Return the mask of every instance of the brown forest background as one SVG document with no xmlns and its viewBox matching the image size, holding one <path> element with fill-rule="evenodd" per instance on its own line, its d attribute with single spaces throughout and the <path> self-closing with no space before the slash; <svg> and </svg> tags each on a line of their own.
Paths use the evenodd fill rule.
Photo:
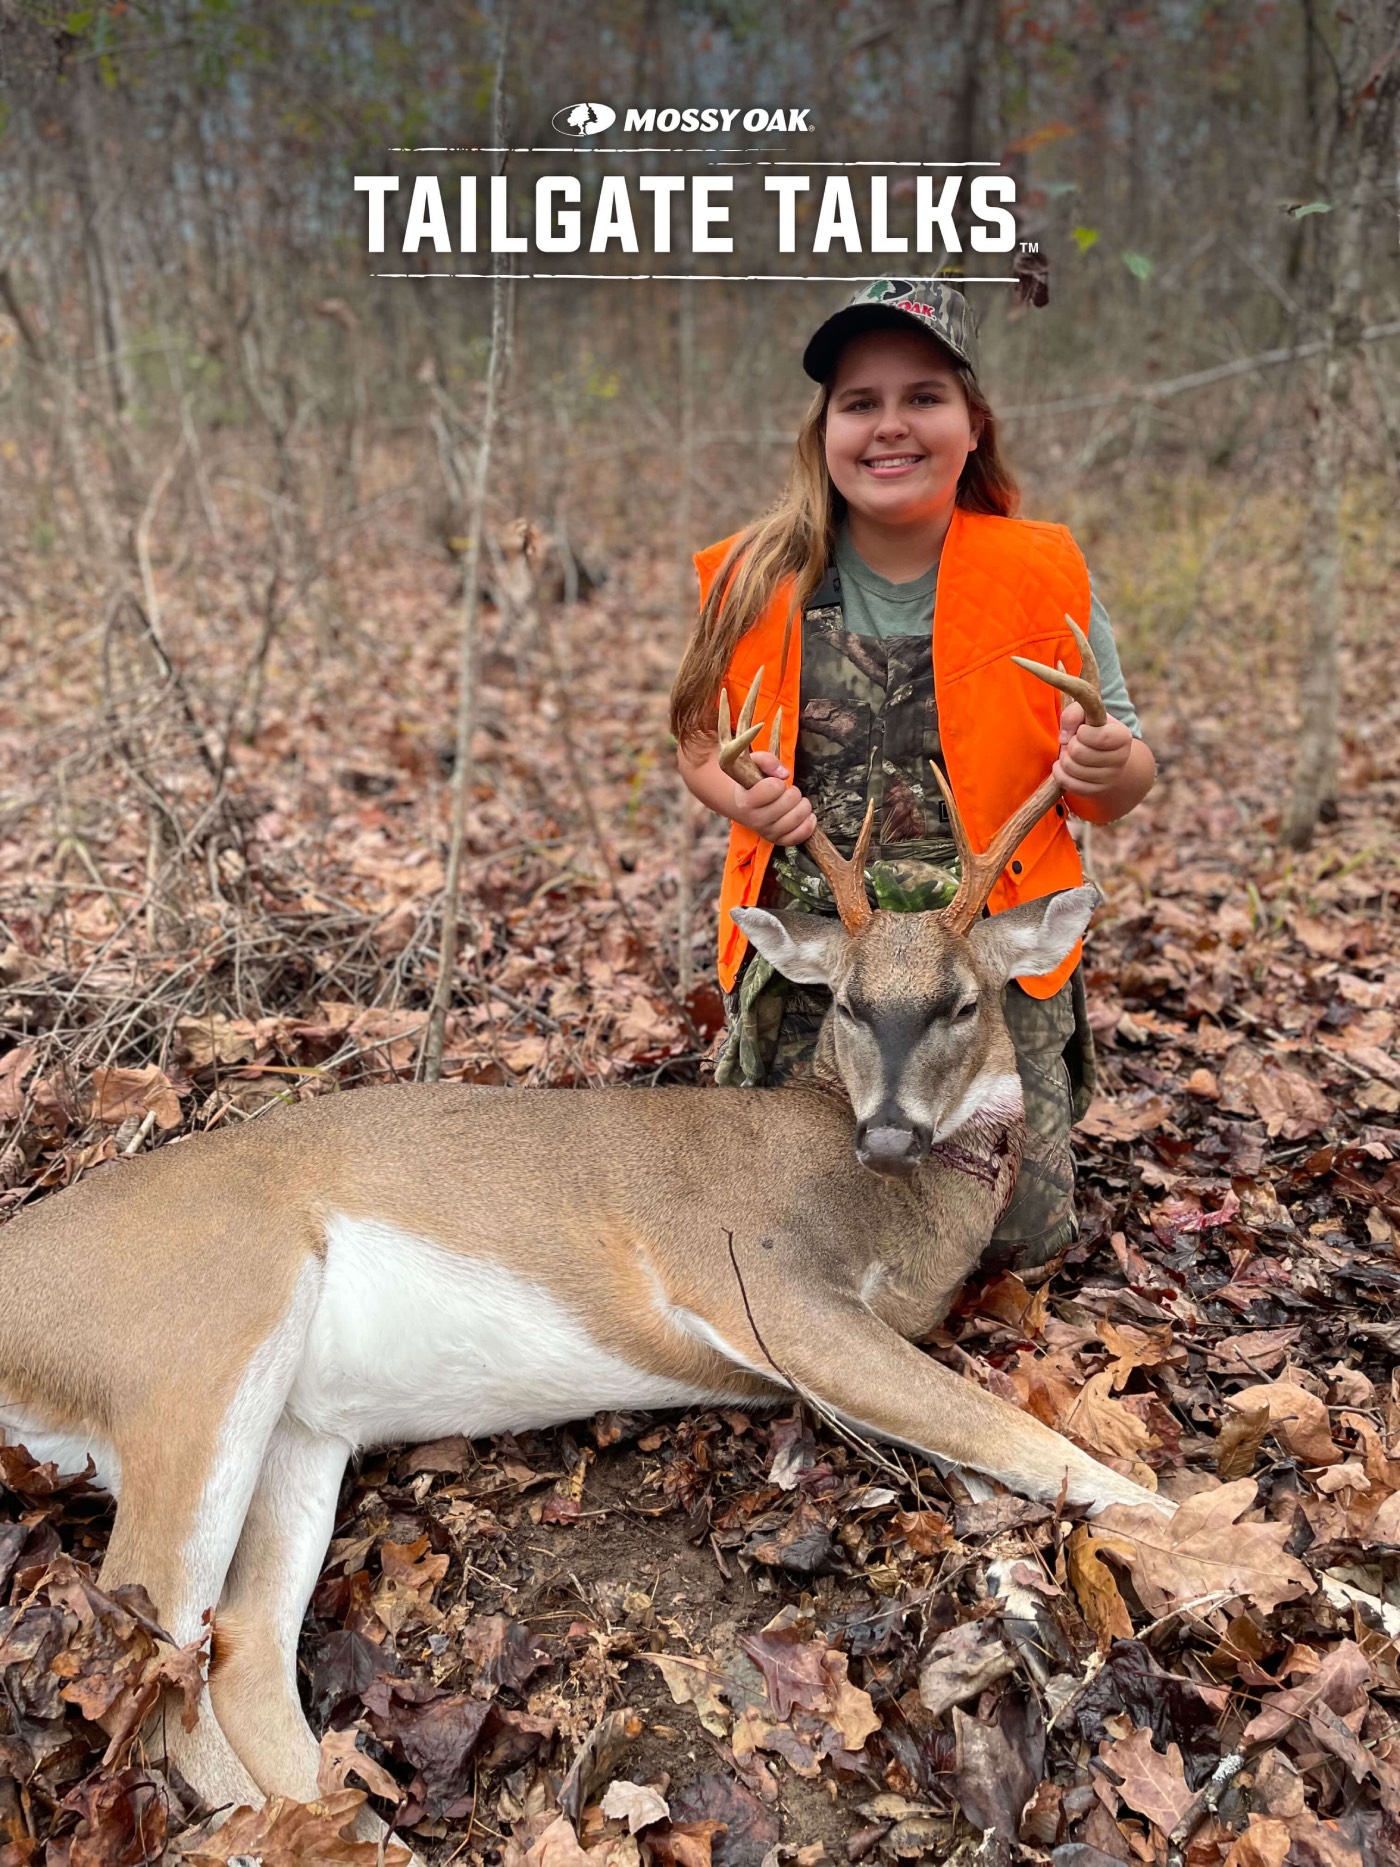
<svg viewBox="0 0 1400 1867">
<path fill-rule="evenodd" d="M 1147 804 L 1088 851 L 1107 896 L 1090 957 L 1103 1092 L 1081 1131 L 1086 1235 L 1054 1282 L 1031 1293 L 1012 1276 L 970 1292 L 940 1345 L 959 1367 L 1194 1505 L 1198 1553 L 1143 1563 L 1034 1507 L 978 1506 L 927 1471 L 901 1482 L 800 1420 L 697 1415 L 369 1459 L 353 1477 L 302 1648 L 309 1704 L 343 1783 L 347 1741 L 430 1855 L 543 1867 L 758 1866 L 777 1843 L 892 1859 L 1008 1844 L 1205 1867 L 1386 1861 L 1400 1844 L 1399 1421 L 1400 1062 L 1396 1046 L 1400 315 L 1395 175 L 1400 3 L 1296 3 L 593 4 L 100 4 L 0 0 L 0 1212 L 152 1146 L 308 1096 L 395 1076 L 577 1085 L 696 1079 L 720 1022 L 711 957 L 723 828 L 683 804 L 664 708 L 694 598 L 688 555 L 773 497 L 807 392 L 799 347 L 841 288 L 814 284 L 371 281 L 354 173 L 414 170 L 392 145 L 457 142 L 539 145 L 567 102 L 809 106 L 813 161 L 1001 158 L 1017 177 L 1019 232 L 1049 261 L 1047 307 L 979 287 L 986 380 L 1032 515 L 1071 523 L 1104 594 L 1162 779 Z M 136 1690 L 150 1638 L 63 1566 L 100 1561 L 108 1503 L 0 1448 L 0 1864 L 154 1857 L 357 1860 L 326 1815 L 201 1843 L 150 1757 L 110 1756 L 88 1715 Z M 639 1714 L 626 1772 L 671 1800 L 634 1843 L 599 1808 L 608 1773 L 564 1770 L 622 1704 Z M 980 1592 L 987 1558 L 1030 1564 L 1056 1629 L 1050 1668 Z M 517 183 L 569 162 L 516 156 Z M 533 569 L 517 551 L 520 519 L 540 535 Z M 607 168 L 680 172 L 661 155 Z"/>
</svg>

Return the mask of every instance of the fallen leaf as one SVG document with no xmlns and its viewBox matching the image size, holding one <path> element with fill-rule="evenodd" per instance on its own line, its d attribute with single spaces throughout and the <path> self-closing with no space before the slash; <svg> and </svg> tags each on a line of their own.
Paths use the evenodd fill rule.
<svg viewBox="0 0 1400 1867">
<path fill-rule="evenodd" d="M 327 1730 L 321 1738 L 317 1784 L 318 1794 L 324 1798 L 348 1787 L 348 1777 L 353 1771 L 366 1789 L 397 1804 L 405 1794 L 403 1787 L 387 1770 L 358 1746 L 358 1732 L 354 1726 L 341 1730 Z"/>
<path fill-rule="evenodd" d="M 33 1044 L 17 1046 L 0 1059 L 0 1122 L 17 1121 L 24 1107 L 23 1080 L 33 1066 L 38 1048 Z"/>
<path fill-rule="evenodd" d="M 631 1708 L 621 1707 L 605 1714 L 597 1721 L 580 1747 L 558 1793 L 559 1806 L 570 1820 L 579 1822 L 586 1804 L 592 1800 L 599 1786 L 613 1775 L 627 1749 L 642 1734 L 642 1719 Z"/>
<path fill-rule="evenodd" d="M 1005 1692 L 990 1717 L 970 1716 L 957 1706 L 952 1713 L 955 1742 L 955 1761 L 950 1786 L 966 1818 L 984 1831 L 991 1829 L 1009 1840 L 1017 1834 L 1022 1809 L 1043 1774 L 1046 1724 L 1035 1693 Z"/>
<path fill-rule="evenodd" d="M 143 1118 L 149 1113 L 154 1115 L 157 1126 L 166 1131 L 179 1127 L 182 1120 L 178 1094 L 164 1071 L 154 1064 L 137 1069 L 103 1068 L 92 1071 L 92 1119 L 107 1126 L 118 1126 L 130 1117 Z"/>
<path fill-rule="evenodd" d="M 1217 1764 L 1220 1752 L 1219 1724 L 1232 1699 L 1228 1688 L 1203 1684 L 1163 1669 L 1143 1641 L 1115 1640 L 1099 1669 L 1075 1698 L 1074 1717 L 1081 1739 L 1094 1745 L 1121 1734 L 1117 1721 L 1126 1715 L 1132 1725 L 1147 1729 L 1159 1750 L 1175 1746 L 1181 1754 L 1190 1779 L 1200 1781 Z"/>
<path fill-rule="evenodd" d="M 930 1558 L 947 1547 L 953 1539 L 952 1528 L 941 1512 L 929 1509 L 914 1511 L 902 1511 L 894 1513 L 892 1521 L 902 1538 L 917 1555 Z"/>
<path fill-rule="evenodd" d="M 1251 1475 L 1264 1439 L 1268 1436 L 1271 1425 L 1270 1410 L 1266 1404 L 1247 1410 L 1235 1408 L 1226 1411 L 1216 1443 L 1216 1469 L 1218 1475 L 1225 1484 Z"/>
<path fill-rule="evenodd" d="M 1152 1822 L 1165 1836 L 1169 1836 L 1195 1798 L 1187 1783 L 1180 1752 L 1175 1744 L 1169 1744 L 1164 1755 L 1153 1747 L 1151 1731 L 1136 1727 L 1128 1737 L 1100 1744 L 1098 1755 L 1120 1781 L 1114 1784 L 1116 1792 L 1129 1807 Z"/>
<path fill-rule="evenodd" d="M 1343 1457 L 1331 1438 L 1328 1413 L 1325 1403 L 1297 1383 L 1282 1380 L 1257 1384 L 1229 1397 L 1225 1403 L 1232 1412 L 1248 1414 L 1262 1408 L 1267 1408 L 1270 1429 L 1289 1452 L 1313 1465 L 1326 1465 L 1338 1462 Z"/>
<path fill-rule="evenodd" d="M 1291 1846 L 1292 1829 L 1289 1823 L 1279 1819 L 1250 1814 L 1248 1829 L 1235 1840 L 1224 1860 L 1223 1867 L 1282 1867 Z"/>
<path fill-rule="evenodd" d="M 1162 1127 L 1172 1116 L 1171 1102 L 1164 1096 L 1147 1093 L 1135 1102 L 1128 1098 L 1097 1097 L 1075 1127 L 1078 1131 L 1092 1138 L 1110 1141 L 1133 1142 L 1143 1134 Z"/>
<path fill-rule="evenodd" d="M 809 1500 L 803 1499 L 776 1536 L 756 1536 L 746 1545 L 745 1554 L 766 1565 L 780 1567 L 796 1575 L 821 1575 L 839 1572 L 846 1566 L 843 1552 L 835 1542 L 825 1518 Z"/>
<path fill-rule="evenodd" d="M 1313 1591 L 1316 1585 L 1310 1571 L 1282 1550 L 1290 1529 L 1283 1524 L 1238 1521 L 1254 1501 L 1258 1488 L 1252 1480 L 1242 1479 L 1214 1490 L 1201 1491 L 1181 1504 L 1171 1518 L 1164 1519 L 1149 1507 L 1112 1505 L 1095 1519 L 1095 1530 L 1109 1533 L 1112 1549 L 1131 1565 L 1135 1588 L 1149 1614 L 1158 1617 L 1175 1605 L 1215 1597 L 1249 1599 L 1268 1613 L 1281 1602 Z"/>
<path fill-rule="evenodd" d="M 671 1811 L 666 1800 L 655 1788 L 616 1778 L 604 1794 L 601 1805 L 604 1815 L 610 1819 L 627 1821 L 629 1833 L 634 1834 L 651 1824 L 669 1819 Z"/>
<path fill-rule="evenodd" d="M 176 1020 L 177 1059 L 196 1071 L 217 1063 L 230 1065 L 251 1060 L 258 1049 L 256 1025 L 250 1020 L 229 1018 L 221 1014 L 211 1014 L 201 1017 L 183 1017 Z"/>
<path fill-rule="evenodd" d="M 824 1656 L 821 1667 L 828 1683 L 827 1704 L 821 1708 L 822 1717 L 841 1739 L 841 1747 L 848 1752 L 860 1752 L 868 1738 L 881 1728 L 881 1718 L 875 1711 L 869 1693 L 848 1681 L 848 1657 L 838 1650 L 828 1649 Z"/>
<path fill-rule="evenodd" d="M 707 1664 L 677 1656 L 654 1654 L 637 1656 L 657 1667 L 665 1681 L 675 1704 L 693 1706 L 704 1728 L 720 1738 L 726 1737 L 729 1729 L 729 1713 L 722 1696 L 727 1681 Z"/>
<path fill-rule="evenodd" d="M 1265 1696 L 1257 1713 L 1246 1726 L 1242 1741 L 1247 1744 L 1265 1743 L 1281 1736 L 1299 1720 L 1305 1720 L 1310 1709 L 1319 1703 L 1342 1715 L 1359 1706 L 1371 1677 L 1371 1666 L 1359 1646 L 1349 1639 L 1328 1650 L 1318 1667 L 1298 1685 Z"/>
<path fill-rule="evenodd" d="M 111 1775 L 91 1777 L 64 1798 L 63 1811 L 78 1814 L 80 1826 L 70 1845 L 62 1844 L 69 1867 L 142 1867 L 145 1862 L 164 1859 L 167 1828 L 167 1796 L 160 1783 L 141 1769 L 129 1768 Z M 0 1859 L 19 1863 L 35 1857 L 26 1850 L 0 1845 Z M 46 1857 L 52 1861 L 59 1850 L 51 1846 Z M 5 1833 L 0 1828 L 0 1844 Z"/>
<path fill-rule="evenodd" d="M 1232 1374 L 1258 1376 L 1270 1373 L 1285 1362 L 1289 1352 L 1301 1335 L 1301 1329 L 1295 1325 L 1282 1328 L 1240 1332 L 1208 1345 L 1206 1351 L 1207 1363 L 1216 1370 Z"/>
<path fill-rule="evenodd" d="M 525 1856 L 527 1867 L 598 1867 L 591 1857 L 579 1844 L 573 1827 L 567 1817 L 561 1813 L 534 1841 Z"/>
<path fill-rule="evenodd" d="M 491 1703 L 465 1693 L 446 1693 L 425 1683 L 379 1676 L 361 1694 L 376 1738 L 395 1747 L 418 1773 L 412 1789 L 421 1797 L 430 1818 L 439 1818 L 471 1795 L 473 1759 L 492 1708 Z"/>
<path fill-rule="evenodd" d="M 1314 1702 L 1309 1708 L 1307 1721 L 1309 1731 L 1323 1749 L 1345 1764 L 1355 1782 L 1363 1782 L 1366 1778 L 1377 1774 L 1377 1761 L 1343 1720 L 1326 1703 Z"/>
<path fill-rule="evenodd" d="M 755 1635 L 742 1637 L 740 1644 L 762 1673 L 769 1702 L 778 1720 L 788 1719 L 796 1705 L 814 1711 L 821 1708 L 826 1698 L 828 1687 L 823 1665 L 825 1648 L 804 1638 L 797 1628 L 770 1628 Z"/>
<path fill-rule="evenodd" d="M 983 1690 L 1015 1669 L 1015 1659 L 1003 1643 L 995 1626 L 985 1621 L 960 1623 L 938 1636 L 928 1652 L 918 1675 L 919 1702 L 935 1717 L 981 1694 Z"/>
<path fill-rule="evenodd" d="M 1306 1076 L 1276 1064 L 1270 1064 L 1246 1077 L 1239 1086 L 1247 1095 L 1255 1111 L 1264 1121 L 1268 1135 L 1296 1142 L 1325 1129 L 1332 1118 L 1332 1104 Z"/>
<path fill-rule="evenodd" d="M 282 1797 L 272 1797 L 261 1809 L 237 1808 L 217 1831 L 182 1856 L 193 1867 L 231 1867 L 252 1857 L 264 1867 L 378 1867 L 407 1867 L 411 1856 L 401 1845 L 389 1841 L 382 1850 L 376 1842 L 353 1840 L 353 1822 L 366 1797 L 359 1790 L 343 1789 L 307 1805 Z"/>
<path fill-rule="evenodd" d="M 702 1771 L 682 1790 L 670 1792 L 674 1829 L 687 1829 L 696 1836 L 709 1829 L 714 1867 L 754 1867 L 779 1837 L 779 1818 L 728 1772 Z M 647 1844 L 652 1846 L 653 1836 L 648 1835 Z"/>
<path fill-rule="evenodd" d="M 1131 1638 L 1133 1630 L 1130 1616 L 1112 1573 L 1101 1560 L 1101 1551 L 1112 1549 L 1112 1543 L 1095 1538 L 1087 1526 L 1080 1524 L 1070 1535 L 1066 1553 L 1068 1578 L 1081 1614 L 1095 1636 L 1101 1650 L 1106 1650 L 1115 1638 Z"/>
<path fill-rule="evenodd" d="M 723 1834 L 724 1824 L 712 1821 L 674 1823 L 668 1828 L 657 1829 L 647 1837 L 648 1850 L 658 1867 L 722 1867 L 714 1859 L 713 1850 L 717 1835 Z"/>
<path fill-rule="evenodd" d="M 1155 1482 L 1150 1472 L 1145 1473 L 1139 1462 L 1143 1453 L 1155 1447 L 1158 1442 L 1143 1421 L 1112 1396 L 1113 1368 L 1105 1368 L 1086 1381 L 1063 1420 L 1063 1429 L 1097 1452 L 1128 1461 L 1135 1466 L 1134 1476 L 1151 1487 Z"/>
<path fill-rule="evenodd" d="M 504 1615 L 497 1614 L 473 1618 L 460 1636 L 461 1652 L 475 1667 L 478 1687 L 508 1687 L 519 1692 L 536 1672 L 549 1663 L 549 1654 L 537 1644 L 526 1627 Z"/>
</svg>

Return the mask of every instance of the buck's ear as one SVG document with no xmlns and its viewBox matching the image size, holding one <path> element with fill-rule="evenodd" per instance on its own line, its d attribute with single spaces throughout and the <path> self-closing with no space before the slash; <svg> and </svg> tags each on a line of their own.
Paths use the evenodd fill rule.
<svg viewBox="0 0 1400 1867">
<path fill-rule="evenodd" d="M 778 972 L 793 983 L 828 985 L 850 938 L 839 920 L 819 914 L 796 911 L 777 913 L 757 908 L 737 908 L 731 911 L 733 920 L 758 951 Z"/>
<path fill-rule="evenodd" d="M 1034 976 L 1051 972 L 1067 956 L 1086 929 L 1101 896 L 1095 884 L 1090 883 L 1021 905 L 975 923 L 967 936 L 977 953 L 1003 981 L 1022 974 Z"/>
</svg>

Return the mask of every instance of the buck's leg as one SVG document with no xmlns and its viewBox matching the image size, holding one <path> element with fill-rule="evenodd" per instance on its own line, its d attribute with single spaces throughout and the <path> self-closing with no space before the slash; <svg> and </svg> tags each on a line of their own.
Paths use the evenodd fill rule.
<svg viewBox="0 0 1400 1867">
<path fill-rule="evenodd" d="M 312 1432 L 285 1414 L 275 1429 L 218 1611 L 216 1660 L 209 1685 L 219 1721 L 265 1795 L 281 1794 L 305 1801 L 316 1799 L 319 1746 L 301 1710 L 296 1677 L 297 1637 L 332 1534 L 339 1486 L 350 1451 L 345 1441 Z"/>
<path fill-rule="evenodd" d="M 958 1376 L 902 1338 L 856 1297 L 808 1291 L 804 1302 L 789 1301 L 755 1313 L 770 1355 L 781 1369 L 856 1429 L 918 1450 L 996 1479 L 1020 1495 L 1053 1502 L 1065 1486 L 1068 1501 L 1098 1510 L 1114 1503 L 1154 1506 L 1167 1516 L 1175 1508 L 1167 1501 L 1103 1465 L 1027 1413 Z"/>
<path fill-rule="evenodd" d="M 225 1540 L 230 1550 L 239 1526 L 231 1509 L 218 1524 L 203 1523 L 206 1539 L 187 1534 L 182 1543 L 169 1534 L 172 1525 L 193 1525 L 202 1515 L 205 1469 L 200 1469 L 189 1483 L 190 1447 L 187 1439 L 181 1448 L 180 1472 L 152 1468 L 146 1460 L 123 1459 L 121 1500 L 99 1581 L 108 1590 L 128 1582 L 140 1582 L 150 1595 L 162 1626 L 181 1646 L 199 1637 L 204 1609 L 212 1605 L 223 1579 L 216 1542 Z M 216 1721 L 205 1692 L 200 1698 L 198 1722 L 191 1732 L 183 1728 L 180 1702 L 167 1693 L 145 1729 L 148 1750 L 169 1760 L 210 1809 L 260 1804 L 260 1793 Z"/>
<path fill-rule="evenodd" d="M 309 1802 L 318 1796 L 319 1745 L 301 1709 L 296 1672 L 298 1637 L 332 1535 L 339 1487 L 351 1449 L 345 1441 L 314 1432 L 285 1414 L 274 1431 L 218 1610 L 216 1656 L 209 1685 L 219 1723 L 265 1796 L 282 1795 Z M 378 1840 L 388 1828 L 367 1806 L 357 1815 L 355 1831 L 361 1840 Z"/>
<path fill-rule="evenodd" d="M 199 1637 L 205 1613 L 218 1603 L 274 1428 L 292 1382 L 319 1287 L 319 1263 L 307 1261 L 288 1304 L 249 1358 L 221 1382 L 218 1369 L 207 1370 L 201 1392 L 198 1374 L 191 1368 L 186 1392 L 158 1394 L 117 1438 L 122 1471 L 121 1498 L 100 1581 L 108 1588 L 133 1580 L 145 1585 L 162 1625 L 179 1645 Z M 185 1732 L 176 1703 L 166 1702 L 154 1713 L 147 1732 L 151 1749 L 167 1757 L 208 1806 L 217 1809 L 263 1801 L 256 1782 L 221 1727 L 205 1691 L 194 1731 Z"/>
</svg>

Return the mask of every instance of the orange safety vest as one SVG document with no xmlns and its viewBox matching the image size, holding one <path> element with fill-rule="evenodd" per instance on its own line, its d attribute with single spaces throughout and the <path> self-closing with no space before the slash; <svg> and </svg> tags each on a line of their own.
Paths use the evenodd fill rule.
<svg viewBox="0 0 1400 1867">
<path fill-rule="evenodd" d="M 1013 652 L 1078 674 L 1080 653 L 1064 619 L 1068 613 L 1087 634 L 1090 598 L 1088 572 L 1079 549 L 1064 526 L 977 514 L 956 508 L 939 560 L 932 634 L 932 650 L 941 746 L 949 780 L 971 843 L 979 851 L 1043 780 L 1059 754 L 1059 696 L 1053 688 L 1013 664 Z M 768 722 L 781 704 L 780 756 L 792 771 L 799 723 L 802 629 L 799 617 L 788 632 L 795 583 L 787 579 L 737 646 L 724 679 L 734 718 L 758 669 L 764 670 L 755 719 Z M 989 908 L 994 913 L 1081 883 L 1083 873 L 1062 802 L 1028 833 L 990 895 Z M 730 916 L 733 908 L 757 903 L 773 845 L 735 821 L 731 830 L 721 892 L 718 969 L 723 989 L 732 990 L 748 942 Z M 1032 997 L 1049 998 L 1063 985 L 1081 956 L 1080 944 L 1050 975 L 1022 977 L 1019 982 Z M 695 555 L 702 605 L 733 541 L 732 535 Z"/>
</svg>

